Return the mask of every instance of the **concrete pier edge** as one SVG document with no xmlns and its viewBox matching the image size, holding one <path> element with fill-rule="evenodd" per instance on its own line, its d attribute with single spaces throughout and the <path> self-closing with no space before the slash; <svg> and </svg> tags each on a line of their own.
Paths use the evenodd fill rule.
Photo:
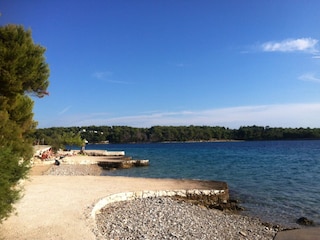
<svg viewBox="0 0 320 240">
<path fill-rule="evenodd" d="M 187 197 L 191 195 L 206 196 L 216 196 L 223 195 L 227 194 L 227 191 L 223 190 L 212 190 L 190 189 L 181 189 L 179 190 L 161 190 L 149 191 L 151 190 L 146 191 L 124 192 L 109 195 L 99 200 L 94 206 L 91 212 L 91 217 L 94 221 L 95 220 L 95 216 L 99 213 L 101 209 L 105 207 L 109 204 L 116 202 L 127 201 L 151 197 L 172 197 L 176 196 L 183 197 Z"/>
</svg>

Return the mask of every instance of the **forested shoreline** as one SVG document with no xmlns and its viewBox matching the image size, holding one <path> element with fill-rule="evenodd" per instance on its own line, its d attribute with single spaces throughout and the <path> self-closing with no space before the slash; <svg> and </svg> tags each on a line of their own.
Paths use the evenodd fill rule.
<svg viewBox="0 0 320 240">
<path fill-rule="evenodd" d="M 140 128 L 125 126 L 97 126 L 75 127 L 57 127 L 38 129 L 31 135 L 35 144 L 47 144 L 51 142 L 55 139 L 60 139 L 62 136 L 67 137 L 72 137 L 76 136 L 90 143 L 141 143 L 164 142 L 176 142 L 199 141 L 204 141 L 243 140 L 247 141 L 260 140 L 288 140 L 311 139 L 320 139 L 320 128 L 288 128 L 255 126 L 244 126 L 237 129 L 232 129 L 216 126 L 192 126 L 154 126 L 150 128 Z"/>
</svg>

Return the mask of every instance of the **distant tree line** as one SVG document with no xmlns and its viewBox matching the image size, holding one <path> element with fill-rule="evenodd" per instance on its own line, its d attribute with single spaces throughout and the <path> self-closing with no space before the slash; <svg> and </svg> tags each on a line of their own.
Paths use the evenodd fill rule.
<svg viewBox="0 0 320 240">
<path fill-rule="evenodd" d="M 78 136 L 82 139 L 87 141 L 90 143 L 139 143 L 162 142 L 171 142 L 176 141 L 180 142 L 189 141 L 204 141 L 227 140 L 285 140 L 308 139 L 320 139 L 320 128 L 277 128 L 258 126 L 244 126 L 237 129 L 232 129 L 216 126 L 192 126 L 154 126 L 150 128 L 138 128 L 126 126 L 98 126 L 76 127 L 58 127 L 38 129 L 33 133 L 33 137 L 35 144 L 49 144 L 59 138 L 59 136 Z"/>
</svg>

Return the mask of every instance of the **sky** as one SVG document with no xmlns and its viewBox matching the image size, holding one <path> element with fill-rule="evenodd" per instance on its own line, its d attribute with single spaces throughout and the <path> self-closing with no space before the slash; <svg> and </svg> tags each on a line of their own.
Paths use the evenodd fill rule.
<svg viewBox="0 0 320 240">
<path fill-rule="evenodd" d="M 27 29 L 31 29 L 34 42 L 46 48 L 45 56 L 50 68 L 50 77 L 49 96 L 39 99 L 34 98 L 34 118 L 38 123 L 38 128 L 80 126 L 129 126 L 133 127 L 206 125 L 226 127 L 236 129 L 241 126 L 300 127 L 320 128 L 320 13 L 320 0 L 283 0 L 279 1 L 263 0 L 232 0 L 226 1 L 210 0 L 89 0 L 57 0 L 53 1 L 45 0 L 0 0 L 0 25 L 13 24 L 23 25 Z"/>
</svg>

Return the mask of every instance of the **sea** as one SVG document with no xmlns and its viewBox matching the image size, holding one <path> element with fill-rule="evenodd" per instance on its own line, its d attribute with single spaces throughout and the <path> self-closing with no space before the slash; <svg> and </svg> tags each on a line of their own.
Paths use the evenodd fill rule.
<svg viewBox="0 0 320 240">
<path fill-rule="evenodd" d="M 243 214 L 258 217 L 263 221 L 288 227 L 297 227 L 296 220 L 301 217 L 306 217 L 318 225 L 320 224 L 320 140 L 301 140 L 297 141 L 255 141 L 221 142 L 163 143 L 128 144 L 87 144 L 86 149 L 95 149 L 113 151 L 123 151 L 134 159 L 149 159 L 150 166 L 110 171 L 103 171 L 102 176 L 118 176 L 159 178 L 192 179 L 226 181 L 229 187 L 231 198 L 239 200 L 241 206 L 245 208 Z"/>
</svg>

